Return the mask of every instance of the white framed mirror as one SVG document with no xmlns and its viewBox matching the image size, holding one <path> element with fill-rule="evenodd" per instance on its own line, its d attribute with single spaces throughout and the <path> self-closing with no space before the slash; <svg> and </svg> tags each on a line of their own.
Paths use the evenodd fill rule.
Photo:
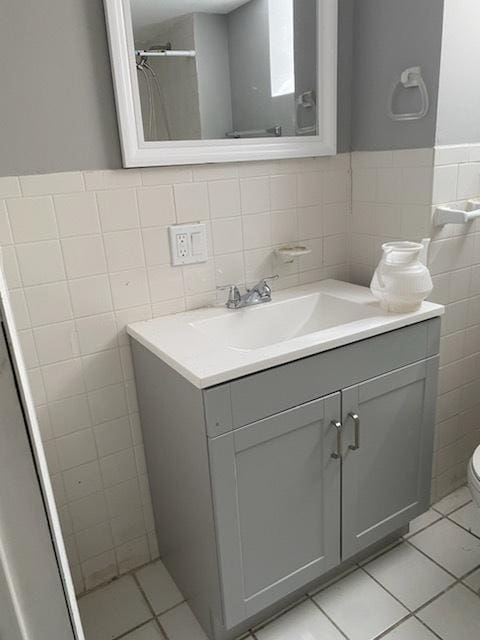
<svg viewBox="0 0 480 640">
<path fill-rule="evenodd" d="M 337 0 L 105 0 L 105 5 L 124 167 L 246 161 L 330 155 L 336 154 L 337 62 Z"/>
</svg>

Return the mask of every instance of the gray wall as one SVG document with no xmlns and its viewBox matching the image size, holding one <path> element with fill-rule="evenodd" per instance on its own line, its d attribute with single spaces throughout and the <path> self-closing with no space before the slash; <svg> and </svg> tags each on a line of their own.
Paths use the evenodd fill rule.
<svg viewBox="0 0 480 640">
<path fill-rule="evenodd" d="M 214 139 L 223 138 L 226 132 L 232 130 L 232 113 L 228 42 L 228 30 L 227 17 L 223 15 L 200 13 L 194 13 L 194 20 L 195 48 L 197 52 L 196 63 L 197 67 L 202 139 Z"/>
<path fill-rule="evenodd" d="M 431 147 L 435 141 L 437 100 L 442 34 L 443 0 L 356 0 L 355 5 L 352 123 L 352 147 L 356 150 L 372 150 Z M 431 104 L 430 112 L 424 120 L 412 122 L 394 122 L 387 115 L 388 98 L 392 82 L 405 67 L 420 65 L 429 91 Z M 403 104 L 403 108 L 409 108 L 409 104 Z M 453 4 L 458 4 L 457 0 L 453 0 Z"/>
<path fill-rule="evenodd" d="M 292 115 L 294 111 L 295 100 L 293 94 L 272 97 L 270 90 L 269 27 L 269 9 L 268 0 L 251 0 L 228 15 L 229 50 L 233 124 L 234 129 L 240 130 L 261 129 L 281 125 L 284 137 L 295 135 Z"/>
<path fill-rule="evenodd" d="M 10 175 L 96 168 L 113 168 L 121 166 L 121 161 L 103 11 L 102 0 L 2 0 L 0 27 L 0 78 L 1 86 L 0 113 L 0 175 Z"/>
<path fill-rule="evenodd" d="M 350 150 L 351 146 L 351 124 L 352 90 L 353 45 L 354 23 L 354 0 L 338 0 L 339 9 L 338 26 L 338 69 L 337 80 L 338 84 L 337 123 L 337 148 L 338 152 L 344 152 Z"/>
<path fill-rule="evenodd" d="M 480 142 L 480 77 L 479 73 L 480 57 L 480 0 L 445 0 L 445 12 L 440 77 L 439 100 L 437 127 L 437 145 L 476 143 Z"/>
</svg>

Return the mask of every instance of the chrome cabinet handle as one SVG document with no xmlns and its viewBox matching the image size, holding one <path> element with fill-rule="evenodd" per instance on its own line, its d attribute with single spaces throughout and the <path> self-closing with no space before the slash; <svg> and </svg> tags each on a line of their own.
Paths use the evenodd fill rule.
<svg viewBox="0 0 480 640">
<path fill-rule="evenodd" d="M 339 459 L 341 458 L 342 448 L 342 423 L 338 421 L 332 420 L 330 424 L 337 430 L 337 452 L 332 453 L 331 456 L 334 459 Z"/>
<path fill-rule="evenodd" d="M 360 420 L 359 416 L 355 413 L 351 412 L 347 415 L 353 420 L 355 427 L 355 441 L 354 445 L 349 445 L 349 449 L 353 450 L 354 451 L 358 450 L 360 447 Z"/>
</svg>

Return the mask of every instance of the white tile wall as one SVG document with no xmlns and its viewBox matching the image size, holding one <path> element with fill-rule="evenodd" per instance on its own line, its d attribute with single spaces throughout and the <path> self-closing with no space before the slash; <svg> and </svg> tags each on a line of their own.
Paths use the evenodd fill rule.
<svg viewBox="0 0 480 640">
<path fill-rule="evenodd" d="M 274 273 L 280 274 L 280 288 L 327 277 L 347 277 L 347 218 L 350 200 L 350 157 L 347 153 L 336 158 L 138 170 L 77 172 L 60 174 L 0 178 L 0 237 L 4 267 L 23 346 L 75 582 L 79 593 L 146 562 L 158 554 L 138 416 L 129 346 L 124 327 L 128 323 L 217 301 L 215 286 L 233 282 L 245 284 Z M 166 226 L 171 223 L 206 220 L 209 234 L 209 259 L 206 264 L 170 268 Z M 312 254 L 293 265 L 280 265 L 274 254 L 275 245 L 298 240 L 312 247 Z"/>
<path fill-rule="evenodd" d="M 468 226 L 450 224 L 441 230 L 431 225 L 432 212 L 437 204 L 451 204 L 465 206 L 466 200 L 480 196 L 480 146 L 456 146 L 425 150 L 404 152 L 352 153 L 353 180 L 352 225 L 350 229 L 351 280 L 367 285 L 380 256 L 382 242 L 400 238 L 419 240 L 424 237 L 432 237 L 429 260 L 435 288 L 431 299 L 446 305 L 446 314 L 443 320 L 440 359 L 441 363 L 437 412 L 434 470 L 434 497 L 440 498 L 465 481 L 467 463 L 474 449 L 480 442 L 480 226 L 477 221 Z"/>
</svg>

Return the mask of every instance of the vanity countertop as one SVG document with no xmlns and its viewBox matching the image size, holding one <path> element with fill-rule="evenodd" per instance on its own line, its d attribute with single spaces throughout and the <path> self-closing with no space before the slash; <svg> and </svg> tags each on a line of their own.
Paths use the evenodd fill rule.
<svg viewBox="0 0 480 640">
<path fill-rule="evenodd" d="M 348 344 L 442 315 L 445 307 L 425 301 L 417 311 L 404 314 L 384 312 L 368 288 L 334 280 L 325 280 L 310 284 L 274 292 L 272 302 L 237 310 L 229 310 L 222 306 L 209 307 L 132 324 L 127 327 L 128 334 L 200 389 L 226 382 L 239 377 Z"/>
</svg>

